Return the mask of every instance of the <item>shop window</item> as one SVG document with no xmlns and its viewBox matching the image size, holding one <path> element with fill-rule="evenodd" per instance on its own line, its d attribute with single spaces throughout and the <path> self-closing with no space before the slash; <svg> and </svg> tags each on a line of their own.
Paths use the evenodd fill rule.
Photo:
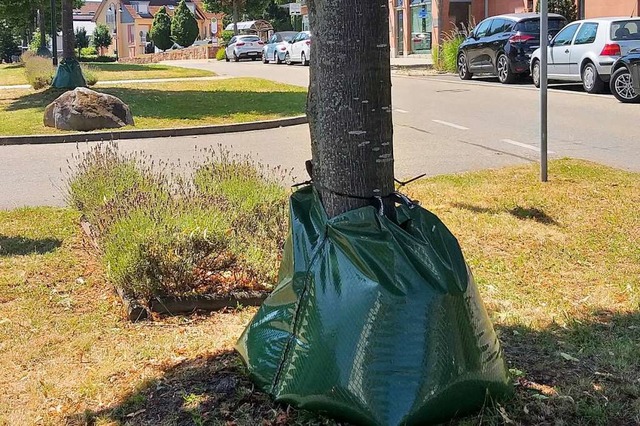
<svg viewBox="0 0 640 426">
<path fill-rule="evenodd" d="M 417 0 L 411 0 L 411 43 L 412 53 L 430 53 L 432 42 L 432 6 L 431 1 Z"/>
</svg>

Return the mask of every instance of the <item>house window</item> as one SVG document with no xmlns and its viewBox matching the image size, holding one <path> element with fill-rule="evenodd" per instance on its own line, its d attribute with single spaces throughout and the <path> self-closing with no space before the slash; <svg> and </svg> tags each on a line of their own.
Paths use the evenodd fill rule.
<svg viewBox="0 0 640 426">
<path fill-rule="evenodd" d="M 106 14 L 106 23 L 109 28 L 113 31 L 115 28 L 115 14 L 116 6 L 113 4 L 107 9 Z"/>
<path fill-rule="evenodd" d="M 428 53 L 431 49 L 432 21 L 432 5 L 430 0 L 411 0 L 411 23 L 412 53 Z"/>
<path fill-rule="evenodd" d="M 130 44 L 134 44 L 135 42 L 134 26 L 132 25 L 128 25 L 128 43 Z"/>
</svg>

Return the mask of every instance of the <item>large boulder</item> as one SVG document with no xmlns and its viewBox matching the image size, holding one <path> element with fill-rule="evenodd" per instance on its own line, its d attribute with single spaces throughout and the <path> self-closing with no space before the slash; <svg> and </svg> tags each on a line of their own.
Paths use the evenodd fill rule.
<svg viewBox="0 0 640 426">
<path fill-rule="evenodd" d="M 83 87 L 79 87 L 63 94 L 46 107 L 44 117 L 44 125 L 63 130 L 69 130 L 86 131 L 109 128 L 118 128 L 134 124 L 130 108 L 118 98 L 114 96 L 94 91 Z"/>
</svg>

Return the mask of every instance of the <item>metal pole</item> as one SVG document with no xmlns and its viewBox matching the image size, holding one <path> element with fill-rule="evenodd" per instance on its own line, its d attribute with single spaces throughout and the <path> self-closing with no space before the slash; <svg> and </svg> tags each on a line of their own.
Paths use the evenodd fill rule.
<svg viewBox="0 0 640 426">
<path fill-rule="evenodd" d="M 540 28 L 540 46 L 541 50 L 540 71 L 540 129 L 541 133 L 540 148 L 541 149 L 540 156 L 540 178 L 541 182 L 548 182 L 547 154 L 548 130 L 548 72 L 547 68 L 548 60 L 548 0 L 540 0 L 540 7 L 541 17 Z"/>
<path fill-rule="evenodd" d="M 58 66 L 57 47 L 57 22 L 56 15 L 55 0 L 51 0 L 50 4 L 51 8 L 51 27 L 52 47 L 52 61 L 54 66 Z"/>
</svg>

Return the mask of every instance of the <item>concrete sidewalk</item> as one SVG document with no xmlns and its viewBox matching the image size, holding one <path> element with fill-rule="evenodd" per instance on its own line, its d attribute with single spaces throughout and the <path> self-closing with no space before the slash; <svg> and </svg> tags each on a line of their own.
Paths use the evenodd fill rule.
<svg viewBox="0 0 640 426">
<path fill-rule="evenodd" d="M 420 68 L 430 68 L 433 66 L 433 62 L 432 55 L 428 54 L 429 55 L 411 55 L 404 57 L 391 58 L 391 65 L 392 69 Z"/>
</svg>

